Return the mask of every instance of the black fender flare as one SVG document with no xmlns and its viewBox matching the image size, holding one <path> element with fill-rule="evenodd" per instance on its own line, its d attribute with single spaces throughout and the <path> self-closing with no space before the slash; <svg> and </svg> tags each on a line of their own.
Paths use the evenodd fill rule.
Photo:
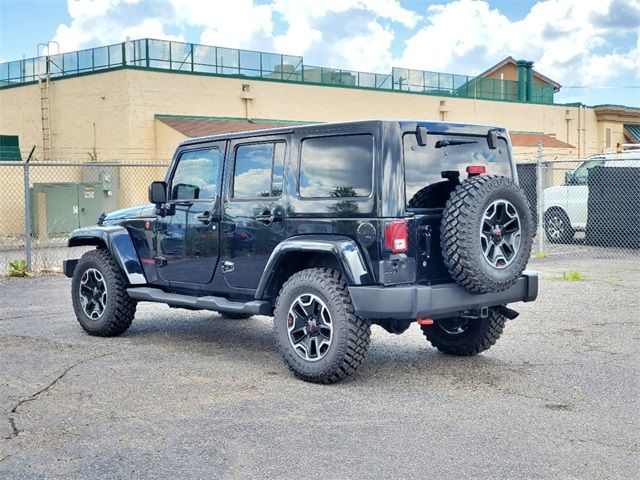
<svg viewBox="0 0 640 480">
<path fill-rule="evenodd" d="M 127 278 L 129 283 L 133 285 L 140 285 L 147 284 L 147 282 L 142 265 L 139 259 L 132 240 L 127 230 L 121 226 L 93 226 L 77 229 L 71 232 L 68 241 L 68 247 L 72 247 L 89 245 L 102 246 L 107 248 Z"/>
<path fill-rule="evenodd" d="M 273 250 L 261 277 L 255 296 L 256 299 L 264 299 L 272 282 L 276 276 L 279 265 L 291 252 L 326 253 L 334 255 L 340 265 L 348 285 L 366 285 L 372 283 L 372 277 L 364 257 L 356 241 L 347 236 L 335 235 L 302 235 L 285 239 Z"/>
</svg>

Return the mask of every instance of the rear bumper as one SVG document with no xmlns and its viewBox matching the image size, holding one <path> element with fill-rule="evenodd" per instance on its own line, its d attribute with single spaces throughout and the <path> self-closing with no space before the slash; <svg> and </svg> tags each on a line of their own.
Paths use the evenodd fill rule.
<svg viewBox="0 0 640 480">
<path fill-rule="evenodd" d="M 538 289 L 538 274 L 533 271 L 525 271 L 513 286 L 504 291 L 496 293 L 475 294 L 454 283 L 430 286 L 426 285 L 402 285 L 393 287 L 373 286 L 350 286 L 349 290 L 355 309 L 358 315 L 365 318 L 380 319 L 386 318 L 401 319 L 414 319 L 419 317 L 434 318 L 441 318 L 457 313 L 489 306 L 504 305 L 516 302 L 529 302 L 537 299 Z"/>
</svg>

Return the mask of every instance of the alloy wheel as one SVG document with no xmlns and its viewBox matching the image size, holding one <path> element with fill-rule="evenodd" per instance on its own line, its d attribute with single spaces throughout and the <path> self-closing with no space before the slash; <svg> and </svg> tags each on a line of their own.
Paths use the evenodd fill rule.
<svg viewBox="0 0 640 480">
<path fill-rule="evenodd" d="M 82 309 L 86 316 L 93 320 L 97 320 L 103 316 L 106 307 L 107 295 L 107 287 L 103 276 L 96 268 L 89 268 L 83 274 L 80 281 L 79 293 Z"/>
<path fill-rule="evenodd" d="M 301 294 L 293 301 L 288 313 L 287 320 L 288 338 L 297 355 L 307 361 L 318 361 L 326 355 L 331 345 L 333 337 L 333 326 L 330 313 L 324 301 L 314 294 Z"/>
</svg>

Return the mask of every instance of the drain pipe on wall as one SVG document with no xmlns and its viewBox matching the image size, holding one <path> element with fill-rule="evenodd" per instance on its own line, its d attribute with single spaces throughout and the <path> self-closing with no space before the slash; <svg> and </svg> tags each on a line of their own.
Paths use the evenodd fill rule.
<svg viewBox="0 0 640 480">
<path fill-rule="evenodd" d="M 251 114 L 251 102 L 255 97 L 251 92 L 251 88 L 250 84 L 242 84 L 242 89 L 240 94 L 240 98 L 244 101 L 245 105 L 245 117 L 249 122 L 253 122 Z"/>
<path fill-rule="evenodd" d="M 581 105 L 578 105 L 578 120 L 577 131 L 578 139 L 577 137 L 578 143 L 578 158 L 581 159 L 583 158 L 582 151 L 582 139 L 581 137 L 582 133 L 581 122 L 582 124 Z"/>
</svg>

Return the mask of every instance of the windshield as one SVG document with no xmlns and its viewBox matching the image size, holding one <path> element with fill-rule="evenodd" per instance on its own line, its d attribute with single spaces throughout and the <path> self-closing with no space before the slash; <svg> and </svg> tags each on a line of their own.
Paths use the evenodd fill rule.
<svg viewBox="0 0 640 480">
<path fill-rule="evenodd" d="M 403 134 L 403 144 L 405 167 L 406 200 L 407 204 L 418 191 L 425 187 L 445 180 L 441 173 L 445 171 L 452 171 L 460 173 L 460 182 L 467 178 L 466 168 L 471 165 L 480 165 L 485 167 L 487 174 L 512 177 L 508 146 L 506 140 L 498 137 L 497 149 L 489 149 L 486 136 L 452 135 L 445 135 L 429 134 L 427 146 L 418 146 L 415 132 Z"/>
<path fill-rule="evenodd" d="M 604 165 L 604 159 L 598 159 L 596 160 L 586 161 L 576 168 L 574 172 L 574 183 L 578 184 L 582 184 L 586 185 L 588 182 L 588 178 L 589 170 L 594 168 L 599 167 Z"/>
</svg>

